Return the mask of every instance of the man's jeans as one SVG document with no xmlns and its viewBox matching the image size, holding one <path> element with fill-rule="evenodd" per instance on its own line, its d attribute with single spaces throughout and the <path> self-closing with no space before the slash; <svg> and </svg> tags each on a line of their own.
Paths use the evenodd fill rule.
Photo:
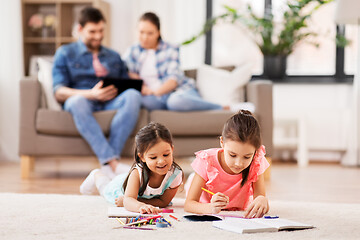
<svg viewBox="0 0 360 240">
<path fill-rule="evenodd" d="M 67 99 L 64 105 L 64 109 L 72 114 L 76 126 L 80 134 L 89 144 L 99 160 L 100 164 L 105 164 L 113 159 L 119 159 L 125 143 L 132 132 L 137 122 L 141 103 L 141 94 L 137 91 L 133 89 L 128 89 L 113 99 L 104 103 L 96 101 L 89 100 L 84 97 L 76 95 Z M 102 110 L 118 110 L 113 118 L 111 123 L 109 140 L 107 140 L 103 133 L 101 128 L 93 116 L 93 112 Z"/>
<path fill-rule="evenodd" d="M 151 111 L 152 110 L 165 110 L 185 112 L 186 111 L 192 111 L 215 110 L 220 110 L 223 108 L 221 105 L 209 102 L 201 98 L 201 97 L 197 90 L 193 88 L 185 90 L 179 90 L 174 92 L 170 94 L 164 95 L 160 97 L 157 97 L 153 95 L 145 96 L 142 97 L 142 106 L 147 109 Z"/>
</svg>

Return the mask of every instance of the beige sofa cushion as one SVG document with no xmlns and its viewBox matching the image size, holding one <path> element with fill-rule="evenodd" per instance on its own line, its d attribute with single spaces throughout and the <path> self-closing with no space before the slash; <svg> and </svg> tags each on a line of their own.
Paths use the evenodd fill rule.
<svg viewBox="0 0 360 240">
<path fill-rule="evenodd" d="M 226 121 L 233 113 L 229 111 L 206 111 L 186 112 L 182 112 L 164 111 L 158 110 L 150 112 L 150 121 L 158 122 L 163 124 L 168 127 L 171 132 L 173 136 L 220 136 L 222 131 L 223 126 Z"/>
<path fill-rule="evenodd" d="M 36 129 L 38 133 L 50 135 L 69 136 L 79 137 L 80 135 L 76 128 L 72 117 L 70 113 L 65 111 L 56 111 L 42 108 L 37 111 L 36 124 Z M 100 111 L 94 113 L 94 117 L 100 125 L 105 135 L 108 136 L 109 134 L 111 121 L 116 112 L 117 111 Z M 138 122 L 132 134 L 133 137 L 139 129 L 147 124 L 148 120 L 148 112 L 145 110 L 141 110 Z"/>
</svg>

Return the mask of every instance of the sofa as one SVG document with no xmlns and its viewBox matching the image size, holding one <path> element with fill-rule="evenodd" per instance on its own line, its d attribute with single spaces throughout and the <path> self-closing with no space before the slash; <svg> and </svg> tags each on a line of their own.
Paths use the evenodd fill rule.
<svg viewBox="0 0 360 240">
<path fill-rule="evenodd" d="M 36 77 L 24 77 L 20 82 L 20 126 L 19 153 L 21 160 L 21 175 L 23 179 L 29 178 L 37 158 L 52 157 L 59 159 L 63 157 L 94 156 L 94 154 L 89 146 L 82 138 L 79 134 L 73 121 L 71 114 L 65 111 L 49 109 L 44 94 L 44 89 L 41 82 L 38 81 Z M 215 147 L 219 147 L 219 140 L 224 122 L 234 113 L 229 111 L 197 111 L 193 112 L 149 111 L 142 109 L 136 126 L 132 134 L 129 138 L 123 151 L 122 156 L 127 157 L 132 157 L 134 153 L 134 137 L 137 131 L 151 121 L 160 122 L 169 128 L 173 136 L 175 148 L 175 157 L 189 157 L 194 156 L 194 152 L 203 149 Z M 267 153 L 267 159 L 271 159 L 273 148 L 272 138 L 273 132 L 272 85 L 271 81 L 262 80 L 248 82 L 243 90 L 246 101 L 252 102 L 256 108 L 254 113 L 261 126 L 263 143 L 266 147 Z M 101 111 L 94 113 L 94 115 L 106 136 L 109 134 L 110 122 L 116 111 Z M 189 70 L 184 73 L 190 77 L 196 79 L 196 70 Z"/>
</svg>

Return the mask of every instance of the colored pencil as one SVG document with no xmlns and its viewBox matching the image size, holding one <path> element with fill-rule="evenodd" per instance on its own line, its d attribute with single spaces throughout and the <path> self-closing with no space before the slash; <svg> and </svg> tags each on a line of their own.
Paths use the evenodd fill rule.
<svg viewBox="0 0 360 240">
<path fill-rule="evenodd" d="M 170 217 L 178 221 L 180 220 L 174 216 L 170 214 L 169 215 Z"/>
<path fill-rule="evenodd" d="M 172 226 L 170 221 L 166 219 L 163 217 L 163 220 L 171 227 Z"/>
<path fill-rule="evenodd" d="M 125 226 L 122 228 L 128 229 L 132 229 L 147 230 L 155 230 L 157 229 L 151 228 L 137 227 Z"/>
<path fill-rule="evenodd" d="M 119 223 L 123 225 L 125 225 L 125 223 L 118 218 L 116 218 Z"/>
<path fill-rule="evenodd" d="M 157 216 L 153 216 L 145 218 L 142 220 L 147 220 L 156 219 L 161 217 L 161 215 L 155 215 Z"/>
<path fill-rule="evenodd" d="M 134 222 L 132 222 L 125 225 L 127 226 L 136 225 L 140 223 L 145 223 L 149 220 L 143 219 L 145 220 L 141 220 Z"/>
<path fill-rule="evenodd" d="M 206 192 L 212 195 L 214 195 L 216 194 L 202 187 L 201 189 Z"/>
</svg>

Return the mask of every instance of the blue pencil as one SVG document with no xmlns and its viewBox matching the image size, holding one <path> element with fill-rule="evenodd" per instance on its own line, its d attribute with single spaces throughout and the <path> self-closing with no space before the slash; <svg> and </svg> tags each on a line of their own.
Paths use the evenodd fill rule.
<svg viewBox="0 0 360 240">
<path fill-rule="evenodd" d="M 171 227 L 172 226 L 170 222 L 164 218 L 162 219 Z"/>
</svg>

